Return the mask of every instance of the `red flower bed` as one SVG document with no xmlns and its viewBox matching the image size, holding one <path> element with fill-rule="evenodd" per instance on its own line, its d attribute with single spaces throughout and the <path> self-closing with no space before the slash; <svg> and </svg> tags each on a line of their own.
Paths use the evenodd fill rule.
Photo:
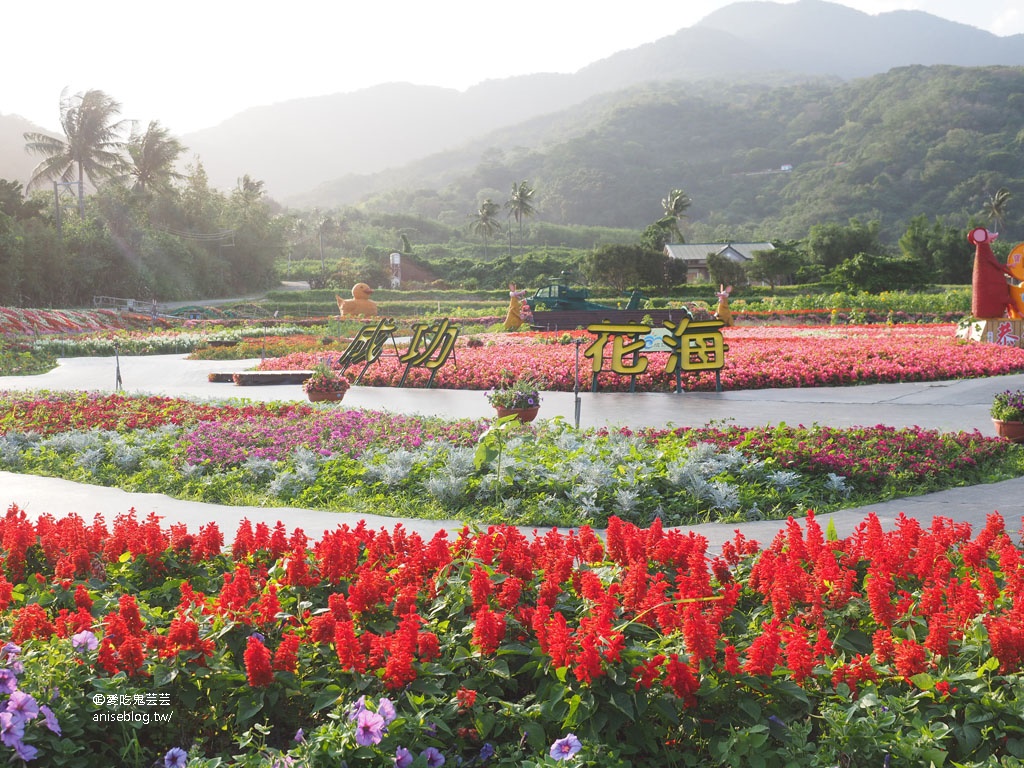
<svg viewBox="0 0 1024 768">
<path fill-rule="evenodd" d="M 938 380 L 987 376 L 1024 371 L 1024 349 L 957 340 L 953 325 L 901 325 L 897 326 L 784 327 L 739 327 L 722 329 L 729 348 L 720 377 L 726 390 L 825 386 Z M 434 385 L 442 388 L 488 390 L 500 384 L 505 371 L 520 374 L 527 371 L 545 381 L 547 390 L 573 391 L 577 346 L 558 342 L 566 333 L 502 334 L 483 347 L 458 347 L 455 358 L 439 369 Z M 637 391 L 666 391 L 675 387 L 674 377 L 665 372 L 668 353 L 650 353 L 647 371 L 635 377 Z M 361 383 L 374 386 L 394 386 L 405 371 L 394 356 L 385 356 L 369 368 Z M 261 370 L 308 369 L 320 359 L 335 361 L 341 354 L 295 354 L 262 362 Z M 716 385 L 714 372 L 683 373 L 682 386 L 689 391 L 712 391 Z M 606 361 L 598 382 L 602 391 L 628 390 L 630 378 L 610 373 Z M 583 356 L 584 345 L 580 350 L 581 388 L 590 388 L 590 359 Z M 416 367 L 407 378 L 407 386 L 424 386 L 431 373 Z M 569 335 L 594 340 L 594 335 L 578 330 Z"/>
<path fill-rule="evenodd" d="M 327 727 L 323 709 L 349 689 L 369 696 L 397 696 L 404 711 L 427 710 L 434 725 L 420 736 L 435 748 L 466 756 L 480 747 L 481 734 L 460 727 L 486 722 L 499 758 L 572 729 L 582 741 L 614 745 L 644 764 L 667 764 L 687 755 L 707 765 L 717 740 L 775 717 L 783 726 L 815 716 L 822 750 L 849 748 L 841 734 L 828 733 L 829 707 L 840 706 L 840 732 L 852 717 L 875 722 L 867 748 L 886 755 L 900 747 L 899 737 L 872 720 L 880 698 L 939 730 L 974 698 L 957 687 L 1004 692 L 989 704 L 1001 720 L 994 733 L 1019 733 L 1024 721 L 1013 678 L 1024 662 L 1024 560 L 997 514 L 975 537 L 967 526 L 937 519 L 928 529 L 904 517 L 887 533 L 872 515 L 848 539 L 829 540 L 811 514 L 803 524 L 791 521 L 765 549 L 739 534 L 714 555 L 702 537 L 682 531 L 643 529 L 612 519 L 604 542 L 587 528 L 527 537 L 511 526 L 423 539 L 398 525 L 392 531 L 342 526 L 312 544 L 301 531 L 243 523 L 228 554 L 215 523 L 196 533 L 131 514 L 88 524 L 74 516 L 32 522 L 14 505 L 0 523 L 0 609 L 5 638 L 20 644 L 27 668 L 37 647 L 75 659 L 66 669 L 86 689 L 74 690 L 66 679 L 50 704 L 67 726 L 81 715 L 94 678 L 196 704 L 195 713 L 172 728 L 128 733 L 152 756 L 178 746 L 218 754 L 217 732 L 263 721 L 269 730 Z M 953 738 L 939 742 L 949 757 L 1016 754 L 1016 742 Z M 104 726 L 96 750 L 116 750 Z M 865 714 L 846 709 L 857 697 L 866 695 Z M 567 713 L 570 700 L 585 708 L 578 719 Z M 33 668 L 24 679 L 47 679 L 47 671 Z M 529 698 L 547 703 L 531 711 Z"/>
</svg>

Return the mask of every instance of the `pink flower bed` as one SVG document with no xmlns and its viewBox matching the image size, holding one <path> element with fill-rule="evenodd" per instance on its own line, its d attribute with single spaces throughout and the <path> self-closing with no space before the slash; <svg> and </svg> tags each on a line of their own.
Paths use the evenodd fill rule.
<svg viewBox="0 0 1024 768">
<path fill-rule="evenodd" d="M 113 310 L 91 310 L 85 311 L 69 310 L 35 309 L 0 307 L 0 336 L 23 335 L 68 334 L 139 327 L 143 327 L 152 321 L 148 316 L 117 312 Z"/>
<path fill-rule="evenodd" d="M 722 330 L 729 348 L 721 377 L 724 390 L 826 386 L 939 380 L 999 375 L 1024 371 L 1024 349 L 957 340 L 953 324 L 924 325 L 815 327 L 737 327 Z M 549 391 L 572 391 L 576 364 L 576 345 L 557 342 L 565 333 L 500 334 L 490 338 L 482 347 L 459 346 L 452 358 L 438 372 L 434 385 L 441 388 L 485 390 L 495 387 L 505 376 L 529 373 L 544 380 Z M 674 388 L 674 377 L 665 372 L 667 353 L 650 353 L 647 371 L 636 378 L 636 388 L 641 391 L 665 391 Z M 360 383 L 371 386 L 395 386 L 405 371 L 394 356 L 384 356 L 369 368 Z M 321 358 L 334 363 L 341 353 L 301 353 L 264 361 L 261 370 L 309 369 Z M 714 390 L 714 372 L 683 373 L 683 387 L 688 391 Z M 630 378 L 608 372 L 608 361 L 598 380 L 601 391 L 627 390 Z M 589 340 L 580 347 L 580 385 L 583 390 L 590 387 L 590 359 L 582 355 L 594 335 L 579 330 L 571 335 Z M 424 386 L 430 373 L 421 367 L 410 372 L 406 386 Z"/>
</svg>

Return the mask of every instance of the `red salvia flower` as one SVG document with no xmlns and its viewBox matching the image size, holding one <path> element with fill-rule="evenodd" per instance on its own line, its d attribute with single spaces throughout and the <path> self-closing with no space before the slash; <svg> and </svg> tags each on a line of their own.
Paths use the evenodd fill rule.
<svg viewBox="0 0 1024 768">
<path fill-rule="evenodd" d="M 297 665 L 300 640 L 299 636 L 293 633 L 287 633 L 283 637 L 279 645 L 274 654 L 273 663 L 273 668 L 278 671 L 282 671 L 291 673 L 295 673 Z"/>
<path fill-rule="evenodd" d="M 926 666 L 927 654 L 926 648 L 918 642 L 908 639 L 902 639 L 895 644 L 894 653 L 894 662 L 897 673 L 905 678 L 909 678 L 924 671 Z"/>
<path fill-rule="evenodd" d="M 664 685 L 672 689 L 676 696 L 683 701 L 685 707 L 692 707 L 697 704 L 696 693 L 701 685 L 691 665 L 680 660 L 678 654 L 672 653 L 665 664 L 665 672 Z"/>
<path fill-rule="evenodd" d="M 268 687 L 273 681 L 274 676 L 271 664 L 271 655 L 266 646 L 256 636 L 249 636 L 244 654 L 244 662 L 248 681 L 250 686 L 256 688 Z"/>
<path fill-rule="evenodd" d="M 500 645 L 504 638 L 506 630 L 506 621 L 504 613 L 495 612 L 485 605 L 474 614 L 474 625 L 472 633 L 472 644 L 481 654 L 488 655 L 493 654 Z"/>
<path fill-rule="evenodd" d="M 476 701 L 477 695 L 477 691 L 461 687 L 456 692 L 456 698 L 460 711 L 466 711 L 472 708 Z"/>
</svg>

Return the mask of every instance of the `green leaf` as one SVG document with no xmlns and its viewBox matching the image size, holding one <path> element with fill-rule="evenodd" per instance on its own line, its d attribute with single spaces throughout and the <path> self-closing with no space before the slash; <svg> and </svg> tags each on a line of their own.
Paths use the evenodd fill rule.
<svg viewBox="0 0 1024 768">
<path fill-rule="evenodd" d="M 240 697 L 237 709 L 237 718 L 240 723 L 244 723 L 250 720 L 261 711 L 264 705 L 264 696 L 263 691 L 250 691 Z"/>
<path fill-rule="evenodd" d="M 910 678 L 913 683 L 920 689 L 929 691 L 934 689 L 935 681 L 931 675 L 927 673 L 919 673 Z"/>
<path fill-rule="evenodd" d="M 544 730 L 538 723 L 530 721 L 524 724 L 524 729 L 526 737 L 527 743 L 535 750 L 543 752 L 547 750 L 548 745 Z"/>
<path fill-rule="evenodd" d="M 623 714 L 630 720 L 635 720 L 635 712 L 632 695 L 624 690 L 612 690 L 610 697 L 610 702 L 613 707 Z"/>
</svg>

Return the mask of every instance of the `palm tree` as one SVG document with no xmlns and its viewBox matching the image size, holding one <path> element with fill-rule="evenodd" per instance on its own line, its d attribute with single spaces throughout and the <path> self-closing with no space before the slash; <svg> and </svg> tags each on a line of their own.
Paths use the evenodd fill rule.
<svg viewBox="0 0 1024 768">
<path fill-rule="evenodd" d="M 501 231 L 502 227 L 501 222 L 495 218 L 501 207 L 488 197 L 482 202 L 478 211 L 472 218 L 470 228 L 473 233 L 482 237 L 485 249 L 485 259 L 487 255 L 487 246 L 488 238 L 496 233 Z"/>
<path fill-rule="evenodd" d="M 523 221 L 525 217 L 532 216 L 536 211 L 532 204 L 532 198 L 535 192 L 526 180 L 517 184 L 513 182 L 511 196 L 505 206 L 518 223 L 520 248 L 522 252 L 523 239 L 522 235 Z"/>
<path fill-rule="evenodd" d="M 679 223 L 686 216 L 685 212 L 693 202 L 683 190 L 674 189 L 661 201 L 665 216 L 657 223 L 678 237 L 678 242 L 683 242 L 683 236 L 679 227 Z"/>
<path fill-rule="evenodd" d="M 121 135 L 127 121 L 113 119 L 120 114 L 121 105 L 105 93 L 95 89 L 69 97 L 66 90 L 61 94 L 60 119 L 66 141 L 46 134 L 25 132 L 26 150 L 31 153 L 43 155 L 44 159 L 35 167 L 26 189 L 31 189 L 45 179 L 74 183 L 77 177 L 80 211 L 84 208 L 84 184 L 87 179 L 94 185 L 104 180 L 117 177 L 124 167 L 124 161 L 120 153 L 124 145 Z"/>
<path fill-rule="evenodd" d="M 986 201 L 984 212 L 996 227 L 996 231 L 1000 230 L 1005 222 L 1006 210 L 1006 205 L 1013 196 L 1008 189 L 1004 187 L 999 189 Z"/>
<path fill-rule="evenodd" d="M 173 180 L 182 179 L 183 175 L 174 170 L 178 158 L 186 149 L 177 139 L 170 136 L 168 129 L 161 127 L 158 121 L 151 121 L 144 133 L 140 134 L 133 130 L 127 144 L 129 160 L 128 176 L 134 179 L 133 189 L 144 193 L 148 189 L 167 189 Z"/>
</svg>

